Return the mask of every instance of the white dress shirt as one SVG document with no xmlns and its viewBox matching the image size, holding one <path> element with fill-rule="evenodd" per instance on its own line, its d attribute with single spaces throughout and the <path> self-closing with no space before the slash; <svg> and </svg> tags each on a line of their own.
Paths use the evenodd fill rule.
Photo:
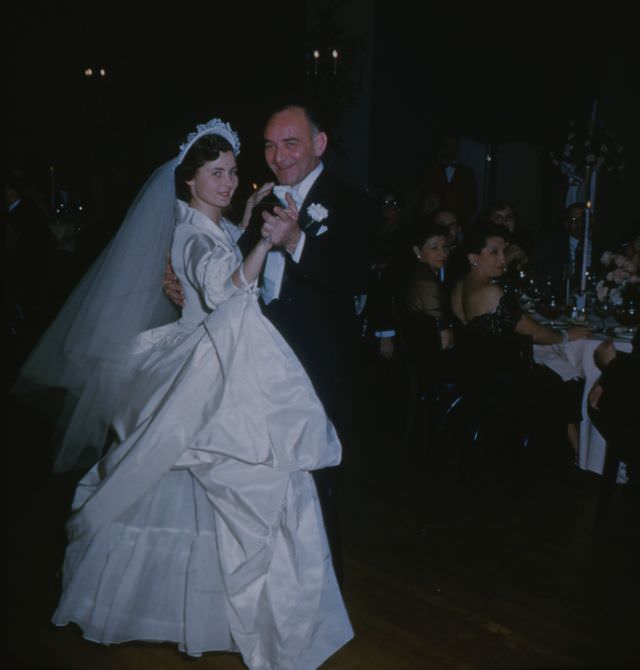
<svg viewBox="0 0 640 670">
<path fill-rule="evenodd" d="M 261 294 L 266 305 L 279 296 L 281 288 L 285 264 L 284 254 L 289 253 L 281 248 L 273 249 L 268 253 L 266 261 Z M 301 182 L 291 187 L 281 186 L 274 187 L 273 191 L 284 207 L 289 207 L 284 194 L 290 193 L 297 207 L 303 203 L 309 191 L 324 168 L 321 161 Z M 294 252 L 290 254 L 293 261 L 298 263 L 301 257 L 306 238 L 305 232 L 301 231 L 298 243 Z"/>
</svg>

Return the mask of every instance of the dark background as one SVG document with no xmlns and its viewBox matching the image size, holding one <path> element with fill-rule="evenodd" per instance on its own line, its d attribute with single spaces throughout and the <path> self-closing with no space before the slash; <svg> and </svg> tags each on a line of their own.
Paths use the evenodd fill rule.
<svg viewBox="0 0 640 670">
<path fill-rule="evenodd" d="M 49 166 L 55 166 L 56 178 L 81 194 L 90 171 L 105 173 L 114 197 L 126 204 L 151 169 L 174 155 L 183 137 L 197 124 L 216 115 L 231 121 L 242 136 L 241 174 L 244 185 L 267 178 L 261 153 L 261 128 L 269 109 L 281 99 L 305 96 L 322 109 L 330 124 L 333 151 L 327 158 L 348 179 L 367 189 L 393 184 L 411 195 L 418 189 L 422 170 L 434 157 L 438 139 L 447 132 L 496 146 L 515 140 L 546 148 L 562 140 L 570 119 L 588 118 L 594 98 L 599 100 L 599 116 L 617 131 L 630 159 L 624 185 L 603 184 L 602 207 L 610 209 L 619 229 L 636 217 L 633 186 L 640 178 L 636 157 L 640 148 L 637 34 L 640 27 L 638 10 L 613 2 L 597 8 L 575 3 L 527 2 L 440 7 L 440 3 L 352 2 L 205 3 L 173 4 L 168 10 L 149 3 L 23 3 L 7 10 L 4 20 L 10 66 L 6 83 L 9 116 L 6 167 L 23 169 L 44 194 L 48 188 Z M 311 76 L 310 49 L 340 47 L 341 69 L 337 76 Z M 562 181 L 550 165 L 543 165 L 546 206 L 540 211 L 541 227 L 562 198 Z M 86 67 L 107 69 L 107 77 L 84 77 Z M 364 141 L 354 130 L 369 129 Z"/>
</svg>

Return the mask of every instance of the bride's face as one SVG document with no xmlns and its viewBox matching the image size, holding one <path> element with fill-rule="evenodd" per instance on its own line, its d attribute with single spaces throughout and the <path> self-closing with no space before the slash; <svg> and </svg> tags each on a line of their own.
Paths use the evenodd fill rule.
<svg viewBox="0 0 640 670">
<path fill-rule="evenodd" d="M 232 152 L 222 152 L 216 160 L 207 162 L 202 165 L 191 180 L 186 182 L 191 192 L 191 207 L 205 211 L 215 211 L 219 212 L 228 207 L 238 186 L 238 177 L 235 157 Z"/>
</svg>

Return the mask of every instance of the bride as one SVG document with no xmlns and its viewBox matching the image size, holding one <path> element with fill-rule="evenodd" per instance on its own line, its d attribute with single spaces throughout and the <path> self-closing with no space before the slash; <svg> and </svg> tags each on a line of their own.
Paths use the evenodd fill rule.
<svg viewBox="0 0 640 670">
<path fill-rule="evenodd" d="M 67 342 L 81 391 L 71 419 L 91 432 L 95 424 L 110 424 L 115 440 L 105 455 L 84 475 L 75 492 L 63 570 L 63 591 L 52 621 L 58 626 L 76 622 L 87 639 L 106 644 L 135 640 L 174 642 L 192 657 L 211 650 L 238 650 L 251 670 L 316 668 L 354 635 L 336 582 L 311 471 L 339 463 L 341 447 L 310 382 L 291 349 L 258 308 L 257 278 L 270 248 L 280 242 L 276 232 L 260 240 L 243 261 L 235 241 L 242 232 L 222 216 L 238 185 L 236 158 L 241 144 L 231 127 L 215 118 L 189 135 L 177 158 L 155 172 L 132 206 L 116 240 L 73 296 L 61 315 L 65 333 L 47 339 Z M 166 324 L 161 282 L 167 228 L 172 229 L 171 261 L 184 289 L 185 300 L 180 319 Z M 72 332 L 80 320 L 87 342 Z M 154 273 L 141 285 L 153 255 Z M 99 306 L 86 299 L 90 295 L 104 298 Z"/>
</svg>

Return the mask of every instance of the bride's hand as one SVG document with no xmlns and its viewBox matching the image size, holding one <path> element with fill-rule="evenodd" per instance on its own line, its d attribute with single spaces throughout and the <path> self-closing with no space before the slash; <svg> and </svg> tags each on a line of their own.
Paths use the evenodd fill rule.
<svg viewBox="0 0 640 670">
<path fill-rule="evenodd" d="M 275 183 L 273 182 L 267 182 L 253 192 L 247 199 L 243 216 L 240 226 L 242 230 L 246 229 L 250 222 L 252 211 L 272 190 Z"/>
<path fill-rule="evenodd" d="M 174 272 L 169 255 L 167 255 L 167 261 L 164 272 L 162 285 L 164 292 L 167 296 L 176 306 L 180 308 L 184 306 L 184 293 L 182 287 L 178 278 Z"/>
<path fill-rule="evenodd" d="M 260 203 L 265 196 L 269 194 L 272 190 L 275 184 L 274 182 L 267 182 L 253 192 L 249 197 L 247 201 L 246 207 L 253 209 L 256 205 Z"/>
</svg>

